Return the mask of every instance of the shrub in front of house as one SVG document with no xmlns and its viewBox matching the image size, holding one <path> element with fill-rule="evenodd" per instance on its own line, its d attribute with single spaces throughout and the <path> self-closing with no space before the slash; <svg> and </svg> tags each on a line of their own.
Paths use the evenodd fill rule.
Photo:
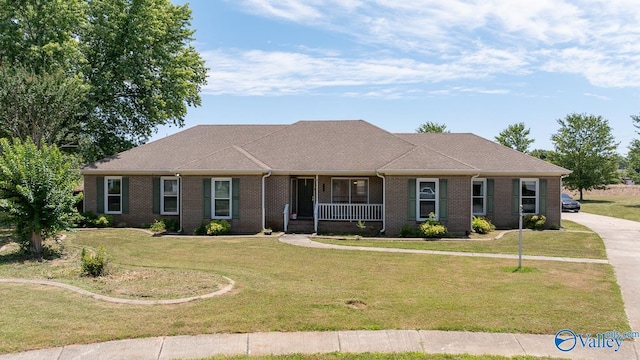
<svg viewBox="0 0 640 360">
<path fill-rule="evenodd" d="M 111 227 L 113 223 L 113 216 L 109 215 L 99 215 L 93 222 L 96 227 L 100 228 Z"/>
<path fill-rule="evenodd" d="M 528 214 L 530 215 L 525 215 L 524 219 L 524 223 L 523 225 L 525 228 L 537 230 L 541 230 L 543 229 L 546 222 L 546 218 L 544 215 L 538 214 Z"/>
<path fill-rule="evenodd" d="M 221 235 L 229 233 L 231 226 L 229 222 L 225 220 L 212 220 L 206 227 L 206 234 L 209 235 Z"/>
<path fill-rule="evenodd" d="M 399 236 L 403 238 L 408 238 L 419 237 L 418 231 L 413 227 L 410 225 L 404 224 L 406 225 L 403 225 L 400 231 Z"/>
<path fill-rule="evenodd" d="M 166 227 L 165 223 L 161 220 L 159 220 L 155 219 L 153 224 L 150 226 L 150 230 L 154 233 L 158 234 L 166 231 Z"/>
<path fill-rule="evenodd" d="M 494 230 L 495 230 L 495 226 L 487 219 L 483 217 L 474 216 L 472 222 L 472 229 L 477 233 L 482 234 L 486 234 Z"/>
<path fill-rule="evenodd" d="M 96 277 L 104 275 L 106 272 L 106 267 L 108 260 L 106 250 L 101 245 L 97 251 L 87 250 L 83 247 L 81 254 L 81 260 L 82 274 L 88 276 Z"/>
<path fill-rule="evenodd" d="M 447 231 L 446 227 L 436 220 L 427 220 L 418 226 L 418 231 L 421 236 L 428 238 L 438 238 L 443 237 L 447 235 Z"/>
</svg>

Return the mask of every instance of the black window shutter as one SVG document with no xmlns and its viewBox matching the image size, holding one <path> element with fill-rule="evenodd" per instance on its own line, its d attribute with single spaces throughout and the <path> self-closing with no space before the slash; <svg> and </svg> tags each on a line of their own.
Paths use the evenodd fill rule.
<svg viewBox="0 0 640 360">
<path fill-rule="evenodd" d="M 515 215 L 519 215 L 520 211 L 519 212 L 520 200 L 520 179 L 513 179 L 512 182 L 512 214 Z"/>
<path fill-rule="evenodd" d="M 486 192 L 487 198 L 486 211 L 488 216 L 493 215 L 494 211 L 494 179 L 487 179 L 487 183 L 486 181 L 487 187 Z"/>
<path fill-rule="evenodd" d="M 416 179 L 408 179 L 408 194 L 407 192 L 408 200 L 408 209 L 407 207 L 408 215 L 408 219 L 411 220 L 415 221 L 416 219 Z"/>
<path fill-rule="evenodd" d="M 539 213 L 545 215 L 546 215 L 547 195 L 547 179 L 540 179 L 539 182 Z"/>
<path fill-rule="evenodd" d="M 439 179 L 439 212 L 438 216 L 439 220 L 443 220 L 446 221 L 448 217 L 448 210 L 447 191 L 448 193 L 447 179 Z"/>
<path fill-rule="evenodd" d="M 104 182 L 104 177 L 97 177 L 96 179 L 97 197 L 97 206 L 96 213 L 99 214 L 103 214 L 104 212 L 105 207 L 104 200 L 105 195 Z"/>
<path fill-rule="evenodd" d="M 159 177 L 154 177 L 152 180 L 152 184 L 153 184 L 152 188 L 153 204 L 153 213 L 155 214 L 159 214 L 160 212 L 160 186 L 161 186 Z"/>
<path fill-rule="evenodd" d="M 237 219 L 240 217 L 240 213 L 239 209 L 240 201 L 239 196 L 240 198 L 240 179 L 238 178 L 233 178 L 232 181 L 232 218 Z"/>
<path fill-rule="evenodd" d="M 127 177 L 122 177 L 121 179 L 122 185 L 121 183 L 122 199 L 122 213 L 124 214 L 128 214 L 129 212 L 129 178 Z"/>
<path fill-rule="evenodd" d="M 211 203 L 211 180 L 210 178 L 206 178 L 204 179 L 203 180 L 203 218 L 206 219 L 210 219 L 212 218 L 211 209 L 212 208 Z"/>
</svg>

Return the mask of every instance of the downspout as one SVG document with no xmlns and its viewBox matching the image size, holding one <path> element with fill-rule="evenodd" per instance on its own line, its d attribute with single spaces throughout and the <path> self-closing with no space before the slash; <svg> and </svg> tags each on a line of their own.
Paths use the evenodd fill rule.
<svg viewBox="0 0 640 360">
<path fill-rule="evenodd" d="M 262 207 L 262 229 L 266 229 L 266 210 L 265 189 L 265 179 L 270 176 L 271 176 L 272 172 L 270 169 L 269 172 L 266 174 L 262 176 L 262 187 L 261 191 Z"/>
<path fill-rule="evenodd" d="M 472 176 L 471 179 L 471 198 L 470 215 L 470 232 L 474 231 L 473 230 L 473 216 L 474 218 L 473 209 L 473 183 L 474 179 L 479 177 L 480 174 L 479 173 L 477 174 Z M 483 189 L 485 192 L 486 194 L 486 189 Z M 486 204 L 483 205 L 486 206 Z"/>
<path fill-rule="evenodd" d="M 179 173 L 176 173 L 175 176 L 178 177 L 179 187 L 179 227 L 180 231 L 183 231 L 183 192 L 182 179 Z"/>
<path fill-rule="evenodd" d="M 377 176 L 382 179 L 383 183 L 383 198 L 382 219 L 382 228 L 381 228 L 379 233 L 384 234 L 386 230 L 386 178 L 378 172 L 375 172 Z"/>
</svg>

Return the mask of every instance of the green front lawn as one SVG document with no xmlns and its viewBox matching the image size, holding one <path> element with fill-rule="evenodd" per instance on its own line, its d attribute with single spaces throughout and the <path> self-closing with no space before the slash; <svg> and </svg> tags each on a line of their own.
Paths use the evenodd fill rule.
<svg viewBox="0 0 640 360">
<path fill-rule="evenodd" d="M 640 221 L 640 196 L 614 195 L 589 195 L 585 200 L 581 201 L 581 210 L 585 212 L 636 221 Z"/>
<path fill-rule="evenodd" d="M 612 268 L 608 265 L 526 261 L 528 272 L 514 272 L 516 264 L 513 260 L 409 254 L 362 252 L 302 248 L 281 243 L 275 238 L 185 238 L 153 237 L 138 231 L 120 229 L 110 230 L 82 231 L 68 235 L 69 248 L 105 246 L 115 267 L 188 272 L 228 277 L 236 281 L 236 288 L 224 296 L 177 305 L 140 306 L 108 303 L 57 288 L 15 284 L 0 284 L 0 353 L 78 343 L 85 343 L 127 338 L 186 334 L 270 331 L 373 329 L 429 329 L 552 334 L 564 328 L 591 333 L 604 330 L 630 330 Z M 59 260 L 40 263 L 17 261 L 9 256 L 0 256 L 0 277 L 46 278 L 53 273 L 58 280 L 81 284 L 76 273 L 68 272 L 67 277 L 56 272 Z M 197 282 L 198 276 L 171 281 Z"/>
<path fill-rule="evenodd" d="M 573 231 L 564 231 L 551 230 L 543 231 L 535 231 L 527 230 L 523 231 L 523 255 L 537 255 L 561 257 L 606 259 L 606 251 L 602 239 L 595 233 L 586 228 L 569 221 L 563 221 L 563 226 Z M 501 239 L 491 239 L 499 235 L 500 231 L 494 231 L 484 236 L 482 240 L 476 239 L 469 240 L 461 239 L 446 239 L 431 241 L 422 239 L 410 240 L 367 240 L 367 238 L 338 240 L 333 238 L 318 237 L 313 241 L 340 245 L 374 247 L 444 251 L 513 254 L 518 254 L 519 235 L 517 231 L 506 233 Z"/>
</svg>

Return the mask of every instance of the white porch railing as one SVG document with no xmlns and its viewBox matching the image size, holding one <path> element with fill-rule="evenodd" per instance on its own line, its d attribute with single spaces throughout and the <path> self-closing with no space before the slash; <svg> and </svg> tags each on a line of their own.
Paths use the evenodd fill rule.
<svg viewBox="0 0 640 360">
<path fill-rule="evenodd" d="M 290 217 L 289 210 L 289 204 L 286 204 L 284 208 L 283 214 L 284 220 L 284 232 L 287 232 L 288 228 L 289 218 Z"/>
<path fill-rule="evenodd" d="M 318 209 L 316 219 L 323 221 L 383 221 L 383 204 L 317 204 Z"/>
</svg>

